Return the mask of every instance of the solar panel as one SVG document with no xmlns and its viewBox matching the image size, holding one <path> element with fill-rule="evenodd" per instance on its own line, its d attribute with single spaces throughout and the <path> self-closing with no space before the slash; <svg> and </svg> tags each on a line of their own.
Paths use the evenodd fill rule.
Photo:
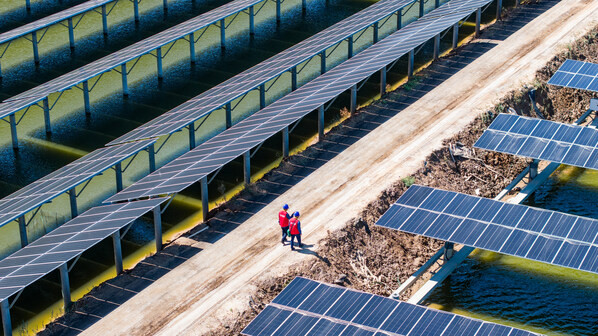
<svg viewBox="0 0 598 336">
<path fill-rule="evenodd" d="M 567 59 L 561 66 L 548 82 L 547 84 L 591 91 L 598 92 L 598 64 Z"/>
<path fill-rule="evenodd" d="M 449 7 L 457 14 L 453 14 L 445 8 L 446 4 L 436 9 L 449 13 L 444 16 L 427 19 L 435 10 L 381 41 L 258 112 L 205 142 L 110 198 L 106 202 L 119 201 L 179 192 L 256 146 L 270 137 L 355 85 L 383 67 L 391 63 L 414 48 L 456 23 L 467 15 L 461 9 L 466 8 L 473 10 L 481 1 L 452 0 Z"/>
<path fill-rule="evenodd" d="M 3 301 L 77 256 L 162 203 L 169 198 L 157 198 L 153 199 L 95 207 L 85 212 L 4 259 L 0 261 L 0 301 Z"/>
<path fill-rule="evenodd" d="M 175 132 L 207 115 L 265 83 L 279 76 L 290 69 L 306 61 L 365 28 L 406 6 L 414 2 L 416 0 L 382 0 L 359 12 L 257 65 L 210 89 L 156 118 L 109 143 L 109 145 L 164 135 Z"/>
<path fill-rule="evenodd" d="M 598 169 L 598 129 L 561 123 L 551 121 L 506 114 L 500 114 L 476 142 L 473 147 L 511 154 L 586 168 Z"/>
<path fill-rule="evenodd" d="M 433 336 L 456 335 L 462 336 L 487 335 L 521 336 L 538 334 L 518 329 L 458 315 L 384 297 L 323 283 L 300 277 L 296 277 L 241 333 L 250 336 L 283 335 L 307 335 L 311 336 L 338 335 L 396 335 L 413 336 L 420 335 Z"/>
<path fill-rule="evenodd" d="M 28 212 L 89 179 L 133 155 L 143 150 L 155 142 L 155 138 L 111 147 L 100 148 L 30 184 L 10 195 L 0 200 L 0 227 L 14 220 Z"/>
<path fill-rule="evenodd" d="M 492 251 L 594 273 L 598 273 L 598 220 L 547 210 L 504 202 L 426 187 L 412 185 L 378 221 L 376 225 Z"/>
</svg>

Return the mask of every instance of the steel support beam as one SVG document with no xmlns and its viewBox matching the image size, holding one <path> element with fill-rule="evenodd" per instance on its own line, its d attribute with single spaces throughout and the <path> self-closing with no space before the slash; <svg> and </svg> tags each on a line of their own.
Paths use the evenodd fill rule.
<svg viewBox="0 0 598 336">
<path fill-rule="evenodd" d="M 50 109 L 49 106 L 49 101 L 48 97 L 47 97 L 42 100 L 43 115 L 44 114 L 45 129 L 47 134 L 51 134 L 52 133 L 50 116 L 49 113 Z"/>
<path fill-rule="evenodd" d="M 266 90 L 265 89 L 265 84 L 261 84 L 259 87 L 259 91 L 260 109 L 261 109 L 265 108 L 266 104 L 265 97 Z"/>
<path fill-rule="evenodd" d="M 425 13 L 425 0 L 420 0 L 419 3 L 419 17 L 421 18 Z"/>
<path fill-rule="evenodd" d="M 31 33 L 31 38 L 33 50 L 34 59 L 35 65 L 39 65 L 40 63 L 39 52 L 38 47 L 37 32 L 35 31 Z"/>
<path fill-rule="evenodd" d="M 154 224 L 155 244 L 156 252 L 158 252 L 162 250 L 162 231 L 161 214 L 160 205 L 159 205 L 155 207 L 154 206 L 153 213 Z"/>
<path fill-rule="evenodd" d="M 478 8 L 476 11 L 476 15 L 475 32 L 475 37 L 479 37 L 480 35 L 481 17 L 482 12 L 481 8 Z"/>
<path fill-rule="evenodd" d="M 244 183 L 247 187 L 251 182 L 251 170 L 250 161 L 251 159 L 250 150 L 249 150 L 243 154 L 243 164 L 244 170 L 243 168 L 244 174 Z"/>
<path fill-rule="evenodd" d="M 163 73 L 162 54 L 162 48 L 160 47 L 156 49 L 157 68 L 158 78 L 158 80 L 161 81 L 163 80 Z"/>
<path fill-rule="evenodd" d="M 353 85 L 350 90 L 350 113 L 354 113 L 356 111 L 357 107 L 357 85 Z"/>
<path fill-rule="evenodd" d="M 69 43 L 71 51 L 74 51 L 75 47 L 74 33 L 73 22 L 72 18 L 67 19 L 69 34 Z"/>
<path fill-rule="evenodd" d="M 292 91 L 295 91 L 297 88 L 297 68 L 296 66 L 291 69 L 291 87 Z"/>
<path fill-rule="evenodd" d="M 378 42 L 379 38 L 379 22 L 375 22 L 373 25 L 373 42 L 374 44 Z"/>
<path fill-rule="evenodd" d="M 10 115 L 9 116 L 9 120 L 11 132 L 12 145 L 14 150 L 18 150 L 18 140 L 16 124 L 16 117 L 14 113 Z"/>
<path fill-rule="evenodd" d="M 195 64 L 196 60 L 195 42 L 194 33 L 193 31 L 192 33 L 190 33 L 188 38 L 189 38 L 190 57 L 190 60 L 191 64 Z"/>
<path fill-rule="evenodd" d="M 121 241 L 120 232 L 118 229 L 113 235 L 112 233 L 113 246 L 115 262 L 116 275 L 118 275 L 123 272 L 123 261 L 122 256 Z"/>
<path fill-rule="evenodd" d="M 458 46 L 458 41 L 459 23 L 455 23 L 453 26 L 452 45 L 452 49 L 456 49 Z"/>
<path fill-rule="evenodd" d="M 18 221 L 20 237 L 21 241 L 21 247 L 24 247 L 28 245 L 28 239 L 26 225 L 26 221 L 24 215 L 19 217 L 18 217 L 17 221 Z"/>
<path fill-rule="evenodd" d="M 249 9 L 249 27 L 250 37 L 254 36 L 255 34 L 255 24 L 254 17 L 255 19 L 254 10 L 254 6 L 250 6 Z"/>
<path fill-rule="evenodd" d="M 501 20 L 502 4 L 502 0 L 497 0 L 496 18 L 497 22 L 499 20 Z"/>
<path fill-rule="evenodd" d="M 76 188 L 74 187 L 68 191 L 72 218 L 74 218 L 78 215 L 77 200 Z"/>
<path fill-rule="evenodd" d="M 117 193 L 123 190 L 124 189 L 123 186 L 122 169 L 122 165 L 120 162 L 115 165 L 115 171 L 116 189 Z"/>
<path fill-rule="evenodd" d="M 195 128 L 195 124 L 193 121 L 188 127 L 189 142 L 189 146 L 190 150 L 194 149 L 196 146 Z"/>
<path fill-rule="evenodd" d="M 440 55 L 440 34 L 439 34 L 434 37 L 434 45 L 433 58 L 434 60 L 438 60 Z"/>
<path fill-rule="evenodd" d="M 202 208 L 203 222 L 207 221 L 209 210 L 208 188 L 208 184 L 207 177 L 203 177 L 200 181 L 201 190 Z"/>
<path fill-rule="evenodd" d="M 139 23 L 140 19 L 139 18 L 139 0 L 133 0 L 134 10 L 134 19 L 136 23 Z"/>
<path fill-rule="evenodd" d="M 387 73 L 386 66 L 384 66 L 380 71 L 380 94 L 381 96 L 385 94 L 386 92 L 386 84 L 387 86 L 386 77 Z"/>
<path fill-rule="evenodd" d="M 348 44 L 348 57 L 349 59 L 353 57 L 353 54 L 354 38 L 352 34 L 347 40 Z"/>
<path fill-rule="evenodd" d="M 397 30 L 398 30 L 402 28 L 402 9 L 399 9 L 397 12 L 397 24 L 396 22 Z"/>
<path fill-rule="evenodd" d="M 129 95 L 128 83 L 127 78 L 127 70 L 126 63 L 122 64 L 121 67 L 122 85 L 123 91 L 123 95 L 124 97 L 128 97 Z"/>
<path fill-rule="evenodd" d="M 414 71 L 414 50 L 411 50 L 408 54 L 408 79 L 410 79 L 413 77 Z"/>
<path fill-rule="evenodd" d="M 320 52 L 320 57 L 321 63 L 320 61 L 321 69 L 321 74 L 324 74 L 326 71 L 326 50 L 322 50 L 324 51 Z"/>
<path fill-rule="evenodd" d="M 103 31 L 103 35 L 106 36 L 108 35 L 108 31 L 107 16 L 106 4 L 101 6 L 102 23 Z"/>
<path fill-rule="evenodd" d="M 288 126 L 282 129 L 282 141 L 283 157 L 285 157 L 285 158 L 289 156 L 289 128 Z"/>
<path fill-rule="evenodd" d="M 85 114 L 89 115 L 91 112 L 90 102 L 89 89 L 88 82 L 87 80 L 83 82 L 83 92 L 84 104 L 84 108 Z"/>
<path fill-rule="evenodd" d="M 321 105 L 318 109 L 318 140 L 320 141 L 323 139 L 324 135 L 325 128 L 324 109 L 324 105 Z"/>
<path fill-rule="evenodd" d="M 63 263 L 59 268 L 62 288 L 62 292 L 64 307 L 65 312 L 67 312 L 72 304 L 69 278 L 67 262 Z"/>
<path fill-rule="evenodd" d="M 226 129 L 231 128 L 232 126 L 232 106 L 230 102 L 226 104 L 225 105 L 225 123 Z"/>
<path fill-rule="evenodd" d="M 3 331 L 4 335 L 9 336 L 7 335 L 12 335 L 12 326 L 10 314 L 10 307 L 9 300 L 8 298 L 0 302 L 0 307 L 2 318 Z"/>
<path fill-rule="evenodd" d="M 155 151 L 154 144 L 152 144 L 148 146 L 148 150 L 149 166 L 149 172 L 151 173 L 155 171 L 156 170 L 155 157 Z"/>
<path fill-rule="evenodd" d="M 276 21 L 277 25 L 280 25 L 281 21 L 281 0 L 276 0 Z"/>
<path fill-rule="evenodd" d="M 225 19 L 221 19 L 220 22 L 220 29 L 221 45 L 221 49 L 223 50 L 225 49 L 226 39 L 226 33 L 225 31 L 226 27 L 225 23 Z"/>
</svg>

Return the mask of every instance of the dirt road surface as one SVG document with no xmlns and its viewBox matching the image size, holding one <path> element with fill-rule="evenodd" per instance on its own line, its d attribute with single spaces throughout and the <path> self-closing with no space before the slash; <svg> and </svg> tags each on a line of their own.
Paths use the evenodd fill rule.
<svg viewBox="0 0 598 336">
<path fill-rule="evenodd" d="M 203 250 L 161 278 L 85 331 L 84 335 L 201 335 L 227 316 L 234 316 L 236 311 L 245 309 L 255 282 L 263 277 L 281 274 L 296 262 L 316 257 L 317 243 L 327 232 L 340 228 L 394 181 L 413 173 L 433 149 L 440 148 L 442 139 L 454 135 L 505 93 L 533 79 L 534 73 L 570 42 L 598 23 L 598 0 L 563 0 L 504 40 L 480 41 L 484 43 L 497 43 L 494 47 L 406 109 L 367 135 L 287 191 L 276 200 L 213 244 L 199 243 L 181 237 L 178 242 L 192 244 Z M 302 252 L 291 252 L 288 246 L 281 247 L 276 217 L 282 203 L 290 203 L 293 210 L 301 210 L 304 242 L 310 246 Z"/>
</svg>

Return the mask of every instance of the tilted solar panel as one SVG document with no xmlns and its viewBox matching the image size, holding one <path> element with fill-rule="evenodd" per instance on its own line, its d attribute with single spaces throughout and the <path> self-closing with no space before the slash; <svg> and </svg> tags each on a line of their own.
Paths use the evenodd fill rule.
<svg viewBox="0 0 598 336">
<path fill-rule="evenodd" d="M 598 169 L 598 131 L 594 128 L 565 124 L 551 121 L 506 114 L 500 114 L 476 142 L 473 146 L 478 148 L 528 157 L 592 169 Z"/>
<path fill-rule="evenodd" d="M 567 59 L 561 66 L 553 76 L 549 80 L 547 84 L 591 91 L 598 92 L 598 64 Z"/>
<path fill-rule="evenodd" d="M 426 187 L 413 184 L 377 222 L 376 225 L 474 247 L 594 273 L 598 273 L 598 220 L 548 210 L 502 202 L 484 198 Z"/>
<path fill-rule="evenodd" d="M 456 335 L 463 336 L 486 335 L 523 336 L 536 334 L 526 331 L 462 316 L 363 292 L 318 282 L 297 276 L 243 331 L 244 335 L 254 336 L 281 335 L 307 335 L 311 336 L 338 335 L 398 335 L 413 336 L 420 335 L 433 336 Z"/>
</svg>

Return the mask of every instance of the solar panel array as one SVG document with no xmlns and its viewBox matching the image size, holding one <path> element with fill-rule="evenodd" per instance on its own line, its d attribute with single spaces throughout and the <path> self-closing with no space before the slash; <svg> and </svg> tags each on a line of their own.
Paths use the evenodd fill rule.
<svg viewBox="0 0 598 336">
<path fill-rule="evenodd" d="M 514 336 L 537 335 L 527 331 L 483 321 L 371 294 L 318 282 L 297 276 L 243 331 L 244 335 L 256 336 L 277 335 L 340 336 L 367 336 L 398 335 L 413 336 L 417 335 L 436 336 L 452 335 L 465 336 L 483 335 L 488 336 Z"/>
<path fill-rule="evenodd" d="M 572 60 L 566 60 L 548 82 L 548 84 L 591 91 L 598 92 L 598 64 Z"/>
<path fill-rule="evenodd" d="M 243 154 L 283 129 L 337 96 L 432 37 L 453 25 L 481 6 L 490 2 L 490 0 L 452 0 L 348 60 L 258 112 L 219 134 L 108 199 L 107 202 L 119 201 L 179 192 Z"/>
<path fill-rule="evenodd" d="M 5 100 L 0 106 L 0 119 L 17 112 L 21 108 L 32 105 L 42 100 L 50 94 L 63 91 L 103 73 L 110 71 L 118 66 L 166 45 L 202 28 L 207 27 L 229 16 L 244 10 L 265 0 L 237 0 L 219 7 L 145 39 L 102 58 L 29 90 Z M 17 107 L 5 103 L 20 100 Z"/>
<path fill-rule="evenodd" d="M 17 293 L 29 285 L 77 256 L 157 206 L 158 206 L 168 198 L 157 198 L 153 199 L 95 207 L 83 213 L 72 220 L 64 224 L 13 254 L 0 261 L 0 302 Z"/>
<path fill-rule="evenodd" d="M 551 121 L 506 114 L 500 114 L 476 142 L 474 146 L 478 148 L 560 163 L 586 168 L 598 169 L 598 131 L 594 128 L 565 124 Z"/>
<path fill-rule="evenodd" d="M 100 148 L 38 180 L 32 183 L 12 194 L 0 200 L 0 227 L 12 221 L 28 212 L 76 186 L 144 149 L 155 142 L 155 138 L 111 147 Z"/>
<path fill-rule="evenodd" d="M 307 60 L 389 15 L 414 2 L 416 0 L 384 0 L 378 2 L 284 51 L 214 87 L 111 142 L 108 145 L 164 135 L 177 131 L 207 115 L 252 90 Z"/>
<path fill-rule="evenodd" d="M 412 185 L 378 221 L 376 225 L 474 247 L 585 271 L 598 273 L 598 220 L 581 217 L 548 210 L 541 209 L 431 188 Z"/>
<path fill-rule="evenodd" d="M 86 2 L 85 2 L 48 16 L 27 24 L 21 26 L 9 31 L 0 34 L 0 44 L 6 43 L 20 37 L 41 29 L 45 28 L 54 24 L 84 13 L 116 0 L 91 0 Z"/>
</svg>

